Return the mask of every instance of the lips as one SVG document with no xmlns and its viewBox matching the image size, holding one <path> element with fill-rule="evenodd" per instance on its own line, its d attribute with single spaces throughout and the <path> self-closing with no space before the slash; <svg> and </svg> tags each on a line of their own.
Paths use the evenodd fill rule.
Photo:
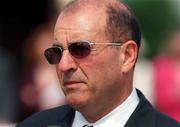
<svg viewBox="0 0 180 127">
<path fill-rule="evenodd" d="M 64 86 L 68 86 L 75 85 L 82 83 L 86 83 L 82 81 L 66 81 L 68 82 L 64 82 Z"/>
</svg>

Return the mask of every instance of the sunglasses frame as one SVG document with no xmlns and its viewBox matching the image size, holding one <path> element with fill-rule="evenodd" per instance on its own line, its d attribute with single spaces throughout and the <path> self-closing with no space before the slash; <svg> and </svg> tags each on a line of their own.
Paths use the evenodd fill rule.
<svg viewBox="0 0 180 127">
<path fill-rule="evenodd" d="M 62 57 L 63 53 L 64 50 L 68 50 L 72 57 L 79 59 L 81 59 L 86 57 L 92 52 L 90 51 L 94 51 L 97 49 L 93 49 L 95 45 L 100 45 L 115 46 L 121 46 L 123 43 L 119 41 L 118 42 L 114 42 L 104 43 L 106 42 L 102 43 L 96 43 L 88 41 L 78 41 L 80 42 L 76 42 L 68 43 L 69 44 L 65 47 L 63 47 L 59 45 L 56 45 L 56 44 L 49 48 L 48 48 L 44 51 L 44 55 L 49 64 L 58 64 L 60 62 L 61 58 L 60 59 L 58 63 L 56 62 L 49 62 L 51 61 L 47 59 L 49 59 L 46 52 L 48 52 L 48 50 L 54 49 L 56 48 L 57 50 L 57 48 L 61 51 L 61 55 L 58 57 Z M 78 56 L 73 55 L 72 51 L 68 48 L 73 44 L 77 44 L 75 43 L 88 43 L 90 48 L 90 50 L 88 54 L 88 55 L 82 56 L 76 57 Z"/>
</svg>

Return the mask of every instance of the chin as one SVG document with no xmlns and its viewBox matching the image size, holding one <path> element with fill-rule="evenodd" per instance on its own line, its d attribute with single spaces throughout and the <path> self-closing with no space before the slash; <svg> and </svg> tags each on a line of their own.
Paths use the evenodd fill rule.
<svg viewBox="0 0 180 127">
<path fill-rule="evenodd" d="M 70 95 L 66 95 L 66 100 L 68 104 L 74 108 L 74 109 L 79 110 L 85 106 L 86 105 L 87 105 L 88 100 L 84 97 L 86 96 L 79 95 L 79 96 L 76 94 L 68 94 Z"/>
</svg>

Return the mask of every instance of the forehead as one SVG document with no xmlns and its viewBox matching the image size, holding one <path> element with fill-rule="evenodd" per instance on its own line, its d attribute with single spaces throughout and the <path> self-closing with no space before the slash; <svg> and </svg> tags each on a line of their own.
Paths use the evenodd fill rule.
<svg viewBox="0 0 180 127">
<path fill-rule="evenodd" d="M 55 33 L 54 37 L 59 39 L 60 36 L 68 36 L 68 38 L 86 36 L 93 36 L 98 34 L 96 33 L 103 33 L 105 26 L 106 22 L 105 13 L 102 13 L 100 14 L 101 11 L 95 11 L 92 9 L 82 10 L 75 13 L 64 13 L 60 15 L 57 21 L 55 28 Z"/>
</svg>

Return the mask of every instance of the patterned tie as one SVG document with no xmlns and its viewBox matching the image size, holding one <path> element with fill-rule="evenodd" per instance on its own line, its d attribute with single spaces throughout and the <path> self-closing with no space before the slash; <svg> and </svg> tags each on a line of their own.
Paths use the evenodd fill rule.
<svg viewBox="0 0 180 127">
<path fill-rule="evenodd" d="M 85 127 L 94 127 L 92 125 L 90 126 L 86 124 L 87 125 L 82 126 Z"/>
</svg>

